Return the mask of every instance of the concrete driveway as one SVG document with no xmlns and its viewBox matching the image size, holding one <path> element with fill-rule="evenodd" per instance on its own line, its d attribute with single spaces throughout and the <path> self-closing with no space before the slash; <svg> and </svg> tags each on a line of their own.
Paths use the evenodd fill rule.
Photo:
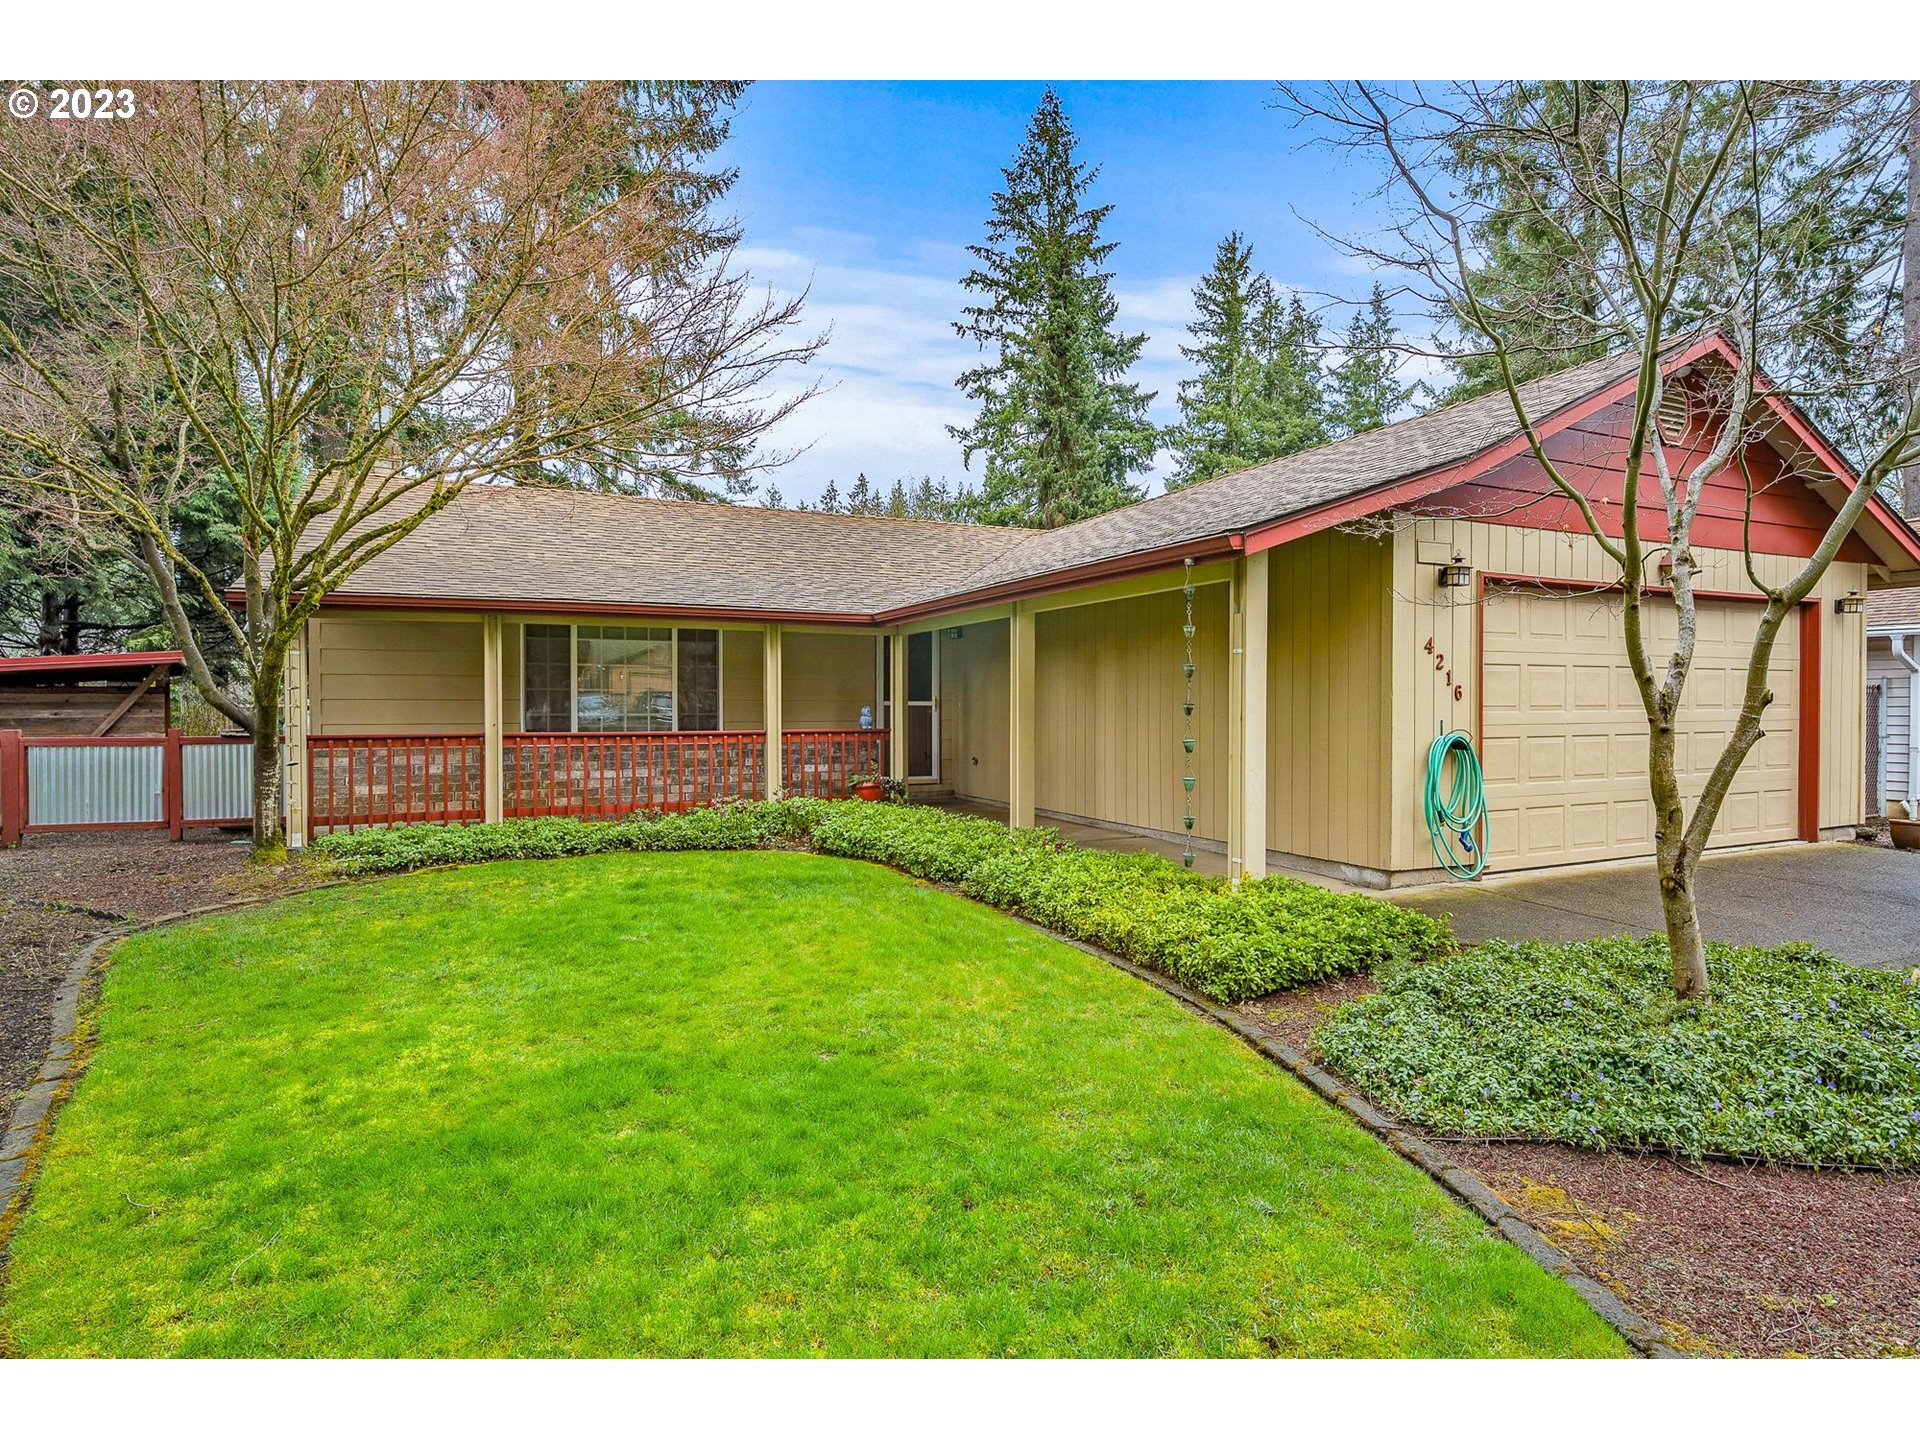
<svg viewBox="0 0 1920 1440">
<path fill-rule="evenodd" d="M 1920 854 L 1851 843 L 1823 843 L 1711 855 L 1702 862 L 1699 883 L 1702 923 L 1709 940 L 1758 945 L 1808 940 L 1838 957 L 1875 969 L 1920 966 Z M 1458 936 L 1468 942 L 1497 938 L 1570 941 L 1626 932 L 1643 935 L 1663 930 L 1652 863 L 1633 862 L 1550 874 L 1497 877 L 1470 884 L 1421 888 L 1392 894 L 1391 898 L 1431 914 L 1450 913 Z"/>
</svg>

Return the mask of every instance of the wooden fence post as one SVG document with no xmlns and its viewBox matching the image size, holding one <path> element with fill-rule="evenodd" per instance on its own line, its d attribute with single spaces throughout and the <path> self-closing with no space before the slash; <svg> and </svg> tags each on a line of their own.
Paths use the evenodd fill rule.
<svg viewBox="0 0 1920 1440">
<path fill-rule="evenodd" d="M 180 841 L 183 837 L 183 750 L 182 735 L 179 730 L 170 728 L 166 731 L 163 755 L 162 780 L 162 802 L 170 841 Z"/>
<path fill-rule="evenodd" d="M 0 730 L 0 848 L 10 848 L 20 843 L 26 819 L 27 800 L 26 761 L 23 732 L 16 730 Z"/>
</svg>

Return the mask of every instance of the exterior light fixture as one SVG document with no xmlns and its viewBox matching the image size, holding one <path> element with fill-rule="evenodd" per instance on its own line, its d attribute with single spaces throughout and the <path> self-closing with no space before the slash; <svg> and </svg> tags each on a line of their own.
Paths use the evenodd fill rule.
<svg viewBox="0 0 1920 1440">
<path fill-rule="evenodd" d="M 1438 584 L 1444 588 L 1463 588 L 1472 585 L 1473 573 L 1472 567 L 1465 563 L 1464 557 L 1456 551 L 1451 562 L 1440 567 L 1438 573 Z"/>
<path fill-rule="evenodd" d="M 1865 598 L 1857 591 L 1850 591 L 1844 596 L 1835 600 L 1835 611 L 1840 614 L 1858 614 L 1863 612 L 1865 608 Z"/>
</svg>

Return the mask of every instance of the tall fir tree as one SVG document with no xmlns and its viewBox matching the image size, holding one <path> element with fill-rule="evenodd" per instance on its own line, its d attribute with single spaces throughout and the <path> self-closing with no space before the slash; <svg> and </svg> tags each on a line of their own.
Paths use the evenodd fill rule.
<svg viewBox="0 0 1920 1440">
<path fill-rule="evenodd" d="M 1167 488 L 1176 489 L 1320 443 L 1326 438 L 1323 375 L 1316 354 L 1318 328 L 1296 295 L 1283 304 L 1269 278 L 1253 269 L 1250 248 L 1236 231 L 1220 242 L 1212 268 L 1193 292 L 1197 318 L 1188 328 L 1196 343 L 1181 347 L 1181 355 L 1198 366 L 1198 374 L 1180 383 L 1180 420 L 1167 437 L 1179 465 Z"/>
<path fill-rule="evenodd" d="M 955 382 L 980 411 L 970 427 L 950 427 L 969 466 L 975 453 L 987 458 L 980 503 L 985 520 L 1049 528 L 1128 504 L 1143 493 L 1131 477 L 1148 469 L 1159 437 L 1146 412 L 1154 396 L 1125 379 L 1147 337 L 1119 330 L 1111 273 L 1102 268 L 1115 246 L 1099 237 L 1109 206 L 1084 207 L 1083 198 L 1099 171 L 1074 159 L 1075 136 L 1056 94 L 1047 89 L 994 202 L 985 243 L 969 247 L 977 265 L 960 283 L 980 301 L 965 308 L 954 329 L 990 355 Z"/>
<path fill-rule="evenodd" d="M 1377 428 L 1394 420 L 1415 394 L 1418 387 L 1399 383 L 1401 357 L 1393 347 L 1397 332 L 1382 286 L 1375 284 L 1369 302 L 1354 315 L 1343 342 L 1345 360 L 1334 370 L 1330 398 L 1333 422 L 1342 434 L 1351 435 Z"/>
</svg>

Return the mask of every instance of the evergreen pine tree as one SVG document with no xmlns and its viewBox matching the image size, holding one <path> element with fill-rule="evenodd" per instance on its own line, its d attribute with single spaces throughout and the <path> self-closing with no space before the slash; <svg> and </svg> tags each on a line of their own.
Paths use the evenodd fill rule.
<svg viewBox="0 0 1920 1440">
<path fill-rule="evenodd" d="M 951 428 L 968 464 L 977 452 L 987 457 L 980 507 L 986 520 L 1042 527 L 1057 526 L 1131 502 L 1143 492 L 1129 477 L 1148 468 L 1159 435 L 1145 414 L 1153 396 L 1125 379 L 1147 337 L 1119 332 L 1110 273 L 1101 268 L 1115 247 L 1098 233 L 1111 207 L 1083 208 L 1082 199 L 1099 172 L 1074 159 L 1075 137 L 1055 92 L 1046 91 L 994 202 L 985 244 L 968 247 L 978 265 L 960 282 L 981 301 L 965 308 L 954 329 L 990 353 L 987 361 L 962 375 L 956 383 L 981 408 L 972 426 Z"/>
<path fill-rule="evenodd" d="M 1255 399 L 1265 419 L 1268 452 L 1259 458 L 1289 454 L 1325 443 L 1329 438 L 1327 375 L 1321 361 L 1322 343 L 1319 325 L 1296 292 L 1289 295 L 1284 307 L 1269 284 L 1255 322 L 1256 350 L 1260 358 Z"/>
<path fill-rule="evenodd" d="M 823 513 L 842 513 L 843 507 L 842 498 L 836 481 L 829 479 L 816 508 Z"/>
<path fill-rule="evenodd" d="M 1181 347 L 1182 356 L 1198 365 L 1199 374 L 1180 383 L 1180 419 L 1167 438 L 1180 463 L 1167 488 L 1175 489 L 1319 443 L 1326 438 L 1317 327 L 1296 295 L 1283 305 L 1268 277 L 1252 269 L 1250 249 L 1236 231 L 1220 242 L 1212 268 L 1193 292 L 1197 318 L 1188 328 L 1196 343 Z"/>
<path fill-rule="evenodd" d="M 1392 347 L 1396 331 L 1383 289 L 1377 282 L 1367 305 L 1355 314 L 1342 344 L 1347 358 L 1334 370 L 1331 398 L 1332 420 L 1343 434 L 1352 435 L 1392 422 L 1415 393 L 1416 386 L 1399 384 L 1400 357 Z"/>
</svg>

